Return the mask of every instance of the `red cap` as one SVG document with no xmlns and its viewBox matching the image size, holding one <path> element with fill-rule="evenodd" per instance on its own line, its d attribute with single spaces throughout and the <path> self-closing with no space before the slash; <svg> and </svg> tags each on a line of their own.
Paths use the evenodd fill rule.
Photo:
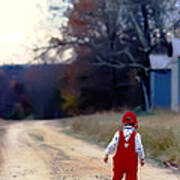
<svg viewBox="0 0 180 180">
<path fill-rule="evenodd" d="M 138 126 L 137 118 L 135 114 L 136 113 L 131 112 L 127 112 L 123 115 L 122 120 L 122 124 L 127 124 L 125 123 L 130 124 L 134 124 L 134 126 L 137 130 Z"/>
</svg>

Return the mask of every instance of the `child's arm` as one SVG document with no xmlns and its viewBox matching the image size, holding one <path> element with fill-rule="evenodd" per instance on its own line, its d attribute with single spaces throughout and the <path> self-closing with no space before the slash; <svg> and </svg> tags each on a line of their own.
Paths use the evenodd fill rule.
<svg viewBox="0 0 180 180">
<path fill-rule="evenodd" d="M 143 146 L 141 138 L 141 135 L 138 133 L 137 133 L 135 141 L 137 142 L 135 142 L 136 144 L 136 152 L 138 153 L 140 160 L 141 166 L 145 165 L 144 164 L 144 161 L 145 155 Z"/>
<path fill-rule="evenodd" d="M 114 136 L 110 143 L 108 145 L 105 152 L 104 162 L 107 163 L 108 162 L 108 158 L 109 154 L 113 154 L 117 148 L 119 140 L 119 132 L 117 131 Z"/>
</svg>

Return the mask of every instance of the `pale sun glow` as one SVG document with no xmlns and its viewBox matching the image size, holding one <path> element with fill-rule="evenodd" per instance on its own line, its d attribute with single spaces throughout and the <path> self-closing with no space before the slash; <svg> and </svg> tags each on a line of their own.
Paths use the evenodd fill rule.
<svg viewBox="0 0 180 180">
<path fill-rule="evenodd" d="M 30 45 L 30 44 L 35 43 L 37 39 L 39 40 L 37 36 L 38 31 L 44 31 L 40 28 L 40 24 L 46 17 L 45 12 L 46 14 L 47 10 L 46 0 L 0 0 L 0 36 L 0 64 L 4 64 L 15 63 L 19 64 L 26 63 L 26 61 L 31 57 L 27 54 L 28 52 L 27 47 L 31 46 Z M 41 11 L 41 13 L 39 8 L 36 7 L 39 3 L 41 7 Z M 44 32 L 41 34 L 45 34 Z M 44 12 L 42 12 L 43 9 Z"/>
</svg>

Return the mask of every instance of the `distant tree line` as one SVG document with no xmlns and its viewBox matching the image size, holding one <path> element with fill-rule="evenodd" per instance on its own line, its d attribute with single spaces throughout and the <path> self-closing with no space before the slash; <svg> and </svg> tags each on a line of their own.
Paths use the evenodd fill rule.
<svg viewBox="0 0 180 180">
<path fill-rule="evenodd" d="M 48 66 L 37 65 L 28 67 L 22 66 L 2 66 L 0 69 L 0 118 L 9 119 L 24 119 L 28 118 L 33 119 L 46 119 L 59 118 L 62 116 L 61 107 L 62 102 L 60 93 L 57 87 L 58 80 L 61 74 L 64 73 L 65 67 L 63 66 L 56 66 L 50 65 Z"/>
<path fill-rule="evenodd" d="M 20 66 L 2 66 L 0 69 L 0 118 L 9 119 L 47 119 L 60 118 L 68 116 L 72 116 L 82 114 L 88 114 L 100 111 L 104 111 L 114 109 L 119 110 L 126 106 L 134 108 L 139 105 L 143 104 L 143 100 L 142 95 L 139 90 L 140 87 L 138 82 L 131 80 L 134 75 L 132 72 L 119 72 L 117 92 L 115 98 L 114 96 L 112 86 L 112 78 L 113 80 L 112 72 L 107 68 L 101 68 L 92 66 L 93 57 L 89 56 L 88 61 L 75 61 L 68 65 L 58 64 L 60 65 L 48 65 Z M 136 99 L 132 98 L 136 96 L 141 98 Z M 78 58 L 84 58 L 83 56 Z"/>
</svg>

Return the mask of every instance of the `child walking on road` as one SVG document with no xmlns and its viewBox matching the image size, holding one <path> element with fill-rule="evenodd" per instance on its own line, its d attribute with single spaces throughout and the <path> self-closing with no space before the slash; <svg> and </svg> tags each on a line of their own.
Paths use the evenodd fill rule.
<svg viewBox="0 0 180 180">
<path fill-rule="evenodd" d="M 144 165 L 144 151 L 143 146 L 141 141 L 141 137 L 139 133 L 135 131 L 138 127 L 138 124 L 136 116 L 133 112 L 128 112 L 123 115 L 122 120 L 122 128 L 121 130 L 116 132 L 112 140 L 107 147 L 106 151 L 105 152 L 104 162 L 107 163 L 108 161 L 108 157 L 109 155 L 114 153 L 115 151 L 115 154 L 113 158 L 113 179 L 111 180 L 122 180 L 124 173 L 126 176 L 126 180 L 137 180 L 138 162 L 138 157 L 139 155 L 141 167 L 142 166 Z"/>
</svg>

